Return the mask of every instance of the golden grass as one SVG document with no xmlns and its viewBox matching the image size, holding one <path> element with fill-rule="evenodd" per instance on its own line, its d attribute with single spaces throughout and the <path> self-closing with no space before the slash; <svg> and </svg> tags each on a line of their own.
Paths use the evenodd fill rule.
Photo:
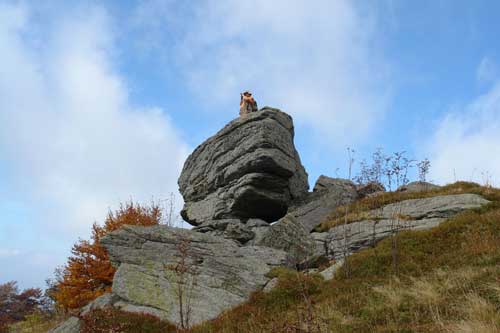
<svg viewBox="0 0 500 333">
<path fill-rule="evenodd" d="M 339 207 L 324 221 L 314 229 L 319 232 L 326 231 L 331 228 L 345 223 L 347 217 L 347 223 L 368 219 L 373 219 L 373 216 L 369 215 L 369 211 L 377 209 L 389 204 L 406 200 L 428 198 L 441 195 L 447 195 L 471 193 L 481 195 L 486 198 L 497 203 L 500 202 L 500 190 L 493 188 L 480 186 L 479 184 L 466 182 L 459 182 L 442 187 L 422 192 L 386 192 L 373 196 L 364 198 L 348 205 L 344 205 Z M 404 220 L 405 216 L 399 217 Z"/>
<path fill-rule="evenodd" d="M 9 326 L 9 332 L 16 333 L 45 333 L 54 328 L 66 318 L 57 316 L 55 317 L 47 317 L 42 315 L 38 313 L 34 313 L 25 317 L 27 318 L 24 321 L 13 324 Z"/>
<path fill-rule="evenodd" d="M 500 301 L 500 209 L 497 204 L 500 200 L 499 190 L 482 188 L 474 184 L 460 183 L 448 187 L 439 193 L 476 193 L 484 195 L 494 203 L 488 207 L 464 212 L 431 230 L 402 232 L 399 237 L 400 261 L 397 277 L 392 271 L 390 238 L 379 242 L 376 247 L 358 252 L 350 257 L 350 277 L 346 278 L 341 267 L 333 281 L 323 281 L 310 277 L 306 284 L 311 284 L 309 299 L 313 312 L 312 316 L 307 316 L 308 308 L 297 289 L 299 279 L 308 279 L 304 275 L 291 272 L 277 271 L 280 282 L 277 288 L 268 294 L 256 292 L 250 301 L 222 315 L 215 320 L 193 328 L 192 333 L 212 333 L 308 332 L 312 333 L 331 332 L 498 332 Z M 310 327 L 296 325 L 299 320 L 311 323 Z M 365 207 L 372 209 L 374 204 Z M 404 194 L 405 200 L 410 195 Z"/>
<path fill-rule="evenodd" d="M 383 240 L 374 247 L 354 254 L 349 258 L 350 272 L 348 279 L 341 267 L 333 280 L 325 281 L 318 275 L 309 275 L 281 268 L 272 271 L 269 275 L 279 278 L 278 286 L 267 294 L 255 292 L 248 302 L 222 314 L 218 318 L 192 328 L 188 333 L 323 333 L 346 332 L 474 332 L 483 333 L 500 332 L 500 190 L 482 187 L 471 183 L 457 183 L 440 189 L 422 193 L 387 193 L 349 206 L 353 219 L 367 211 L 401 200 L 421 198 L 445 194 L 477 193 L 493 202 L 486 207 L 463 212 L 431 230 L 402 232 L 398 235 L 399 261 L 397 275 L 393 270 L 390 238 Z"/>
<path fill-rule="evenodd" d="M 497 305 L 481 296 L 475 293 L 466 295 L 466 299 L 461 307 L 461 311 L 466 319 L 452 325 L 450 332 L 473 333 L 496 333 L 500 332 L 500 311 Z"/>
</svg>

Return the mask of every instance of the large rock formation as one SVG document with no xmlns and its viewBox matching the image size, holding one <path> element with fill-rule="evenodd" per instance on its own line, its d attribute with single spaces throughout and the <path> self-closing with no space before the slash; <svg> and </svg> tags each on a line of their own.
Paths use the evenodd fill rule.
<svg viewBox="0 0 500 333">
<path fill-rule="evenodd" d="M 276 109 L 265 108 L 260 111 L 232 121 L 216 134 L 197 147 L 186 161 L 179 180 L 179 186 L 185 202 L 185 206 L 181 213 L 184 219 L 193 225 L 199 225 L 207 221 L 231 218 L 245 219 L 250 218 L 259 218 L 268 222 L 273 222 L 284 216 L 290 203 L 307 192 L 308 188 L 307 175 L 293 143 L 294 131 L 292 117 Z"/>
<path fill-rule="evenodd" d="M 293 143 L 294 131 L 291 117 L 276 109 L 266 108 L 243 118 L 234 120 L 195 150 L 186 162 L 179 181 L 180 190 L 185 200 L 182 216 L 195 227 L 191 230 L 173 228 L 166 226 L 140 227 L 126 226 L 105 236 L 101 241 L 117 271 L 113 281 L 112 294 L 104 295 L 81 310 L 83 315 L 91 310 L 111 306 L 127 311 L 149 313 L 176 324 L 180 323 L 179 291 L 183 290 L 184 304 L 190 303 L 190 325 L 214 318 L 223 312 L 247 300 L 252 292 L 262 289 L 271 290 L 277 281 L 270 281 L 267 273 L 275 266 L 293 266 L 301 269 L 323 266 L 324 260 L 337 259 L 337 265 L 321 272 L 326 279 L 333 277 L 344 256 L 369 246 L 401 229 L 427 229 L 466 209 L 475 208 L 488 203 L 484 198 L 473 194 L 452 195 L 402 201 L 362 214 L 359 221 L 348 224 L 346 232 L 350 237 L 344 239 L 344 226 L 336 226 L 323 233 L 313 232 L 314 228 L 328 217 L 337 207 L 385 190 L 380 184 L 372 183 L 361 187 L 348 180 L 321 176 L 316 183 L 313 192 L 308 192 L 307 176 Z M 81 329 L 78 317 L 72 317 L 52 332 L 75 333 Z M 415 183 L 398 190 L 412 192 L 432 190 L 433 184 Z"/>
<path fill-rule="evenodd" d="M 339 259 L 343 258 L 345 250 L 347 255 L 368 247 L 400 230 L 420 230 L 429 229 L 438 225 L 447 219 L 465 210 L 479 207 L 490 202 L 477 194 L 460 194 L 458 195 L 446 195 L 420 199 L 412 199 L 390 204 L 363 214 L 363 219 L 349 224 L 345 227 L 341 225 L 332 228 L 326 232 L 311 234 L 317 243 L 317 251 L 333 259 Z M 347 250 L 344 247 L 344 227 L 348 236 Z"/>
<path fill-rule="evenodd" d="M 314 254 L 315 244 L 309 233 L 297 219 L 289 215 L 287 215 L 269 227 L 256 239 L 255 239 L 253 244 L 261 246 L 283 250 L 289 255 L 289 259 L 295 264 L 299 264 L 313 254 Z"/>
<path fill-rule="evenodd" d="M 294 218 L 303 225 L 307 232 L 311 231 L 328 217 L 338 206 L 352 202 L 359 198 L 356 186 L 352 181 L 344 179 L 325 177 L 327 176 L 320 176 L 314 187 L 314 191 L 299 199 L 290 207 L 288 215 Z"/>
<path fill-rule="evenodd" d="M 113 282 L 113 293 L 122 300 L 120 308 L 127 311 L 150 313 L 174 323 L 180 323 L 180 309 L 178 299 L 179 286 L 184 289 L 184 295 L 190 297 L 191 315 L 191 324 L 195 324 L 215 317 L 222 312 L 246 300 L 251 293 L 262 288 L 269 280 L 266 275 L 272 267 L 287 265 L 287 254 L 283 251 L 265 247 L 254 246 L 240 247 L 234 241 L 211 235 L 166 226 L 142 227 L 126 226 L 122 229 L 111 233 L 102 239 L 102 243 L 107 250 L 112 262 L 117 268 Z M 178 265 L 183 261 L 188 272 L 185 276 L 180 275 Z M 179 284 L 183 277 L 194 284 Z"/>
</svg>

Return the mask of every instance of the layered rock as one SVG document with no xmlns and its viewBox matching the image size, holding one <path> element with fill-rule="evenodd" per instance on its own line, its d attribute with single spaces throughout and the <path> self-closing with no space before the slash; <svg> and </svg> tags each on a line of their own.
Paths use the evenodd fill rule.
<svg viewBox="0 0 500 333">
<path fill-rule="evenodd" d="M 320 224 L 339 206 L 355 201 L 359 196 L 356 186 L 351 180 L 321 176 L 316 183 L 314 187 L 314 191 L 294 202 L 294 205 L 290 207 L 288 214 L 302 224 L 307 232 L 311 232 L 316 226 Z"/>
<path fill-rule="evenodd" d="M 309 233 L 298 220 L 291 216 L 287 215 L 271 226 L 261 234 L 259 238 L 254 241 L 255 245 L 268 247 L 283 250 L 288 254 L 290 259 L 293 264 L 299 264 L 310 256 L 314 254 L 315 247 L 315 243 Z"/>
<path fill-rule="evenodd" d="M 191 295 L 191 325 L 214 318 L 220 313 L 245 301 L 251 293 L 262 288 L 269 280 L 266 275 L 272 267 L 286 265 L 288 261 L 286 253 L 280 250 L 257 246 L 239 247 L 236 242 L 224 238 L 183 229 L 171 228 L 167 226 L 141 227 L 126 226 L 122 229 L 111 233 L 102 239 L 102 243 L 109 253 L 110 259 L 117 268 L 113 282 L 113 293 L 123 300 L 119 307 L 126 311 L 150 313 L 174 323 L 180 323 L 180 312 L 177 292 L 179 287 L 180 276 L 174 268 L 184 259 L 190 274 L 184 277 L 193 283 L 187 285 L 191 289 L 185 293 Z"/>
<path fill-rule="evenodd" d="M 373 210 L 365 213 L 362 220 L 348 224 L 346 228 L 342 225 L 331 228 L 328 232 L 310 234 L 317 241 L 317 251 L 332 259 L 340 259 L 344 257 L 344 251 L 347 255 L 371 246 L 395 232 L 402 230 L 421 230 L 433 228 L 449 218 L 465 210 L 479 207 L 490 202 L 477 194 L 461 194 L 459 195 L 446 195 L 420 199 L 407 200 L 387 205 L 379 209 Z M 344 227 L 348 236 L 347 246 L 344 242 Z"/>
<path fill-rule="evenodd" d="M 213 220 L 237 218 L 238 219 L 257 218 L 270 222 L 276 221 L 286 214 L 289 204 L 295 199 L 304 195 L 308 189 L 307 173 L 302 165 L 293 142 L 294 130 L 292 117 L 276 109 L 265 108 L 260 111 L 232 121 L 216 134 L 197 147 L 186 161 L 179 180 L 179 188 L 186 204 L 181 213 L 184 219 L 193 225 L 198 225 Z"/>
<path fill-rule="evenodd" d="M 105 236 L 101 241 L 117 270 L 113 282 L 113 292 L 100 297 L 83 309 L 81 315 L 95 309 L 112 306 L 125 311 L 148 313 L 176 324 L 180 323 L 179 289 L 184 289 L 184 297 L 189 297 L 191 318 L 189 324 L 196 324 L 216 317 L 223 312 L 247 300 L 251 293 L 264 288 L 268 292 L 277 284 L 277 280 L 270 280 L 267 273 L 275 266 L 293 266 L 300 269 L 323 266 L 322 259 L 336 259 L 336 264 L 319 273 L 328 280 L 342 264 L 345 247 L 348 255 L 373 244 L 401 229 L 427 229 L 437 225 L 461 211 L 487 204 L 487 200 L 475 194 L 452 195 L 402 201 L 365 213 L 360 220 L 347 225 L 348 240 L 344 242 L 344 226 L 336 226 L 323 233 L 311 232 L 340 206 L 385 190 L 380 184 L 374 183 L 359 187 L 349 180 L 321 176 L 315 184 L 313 192 L 308 192 L 307 176 L 293 143 L 294 131 L 291 117 L 277 109 L 265 108 L 260 111 L 233 121 L 198 147 L 186 161 L 179 182 L 180 190 L 185 200 L 182 216 L 195 227 L 191 230 L 171 228 L 167 226 L 140 227 L 126 226 Z M 79 319 L 72 317 L 53 332 L 79 332 Z M 413 183 L 398 191 L 425 191 L 433 188 L 433 184 Z M 188 272 L 183 278 L 180 272 Z"/>
<path fill-rule="evenodd" d="M 399 192 L 409 192 L 407 193 L 414 192 L 422 192 L 439 189 L 441 187 L 440 186 L 427 182 L 419 181 L 415 181 L 399 187 L 397 190 Z"/>
<path fill-rule="evenodd" d="M 357 186 L 357 192 L 360 198 L 368 197 L 371 196 L 376 195 L 380 193 L 384 193 L 386 190 L 383 184 L 382 184 L 378 182 L 369 182 L 369 183 Z"/>
</svg>

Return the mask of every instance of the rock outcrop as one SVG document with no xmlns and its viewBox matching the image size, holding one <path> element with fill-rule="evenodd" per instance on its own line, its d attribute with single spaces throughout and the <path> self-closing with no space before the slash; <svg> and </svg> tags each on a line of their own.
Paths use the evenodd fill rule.
<svg viewBox="0 0 500 333">
<path fill-rule="evenodd" d="M 255 240 L 254 244 L 260 246 L 283 250 L 289 255 L 289 258 L 294 265 L 299 264 L 315 253 L 315 243 L 309 232 L 303 227 L 305 226 L 295 218 L 288 215 L 272 225 L 263 232 L 258 239 Z"/>
<path fill-rule="evenodd" d="M 439 189 L 441 187 L 440 186 L 427 182 L 419 181 L 415 181 L 417 182 L 412 182 L 405 185 L 401 186 L 396 190 L 399 192 L 420 192 Z"/>
<path fill-rule="evenodd" d="M 359 198 L 362 198 L 371 196 L 376 195 L 380 193 L 384 193 L 386 190 L 384 186 L 380 183 L 376 182 L 368 182 L 370 183 L 359 185 L 357 187 L 357 192 L 359 196 Z"/>
<path fill-rule="evenodd" d="M 303 225 L 307 232 L 311 231 L 333 212 L 338 206 L 352 202 L 359 198 L 356 186 L 352 181 L 344 179 L 326 177 L 321 175 L 316 183 L 313 192 L 306 195 L 294 202 L 294 205 L 290 207 L 288 215 L 294 218 Z"/>
<path fill-rule="evenodd" d="M 194 284 L 183 286 L 191 288 L 184 293 L 191 295 L 191 324 L 195 324 L 215 317 L 222 312 L 246 300 L 251 293 L 262 288 L 270 280 L 265 276 L 273 267 L 286 265 L 288 261 L 285 251 L 266 247 L 254 246 L 239 247 L 236 242 L 224 238 L 183 229 L 172 228 L 167 226 L 141 227 L 128 226 L 111 233 L 102 239 L 102 243 L 109 253 L 110 259 L 117 268 L 113 282 L 113 291 L 123 302 L 120 307 L 125 310 L 135 312 L 147 312 L 175 323 L 180 322 L 180 312 L 178 300 L 179 277 L 174 268 L 183 259 L 190 273 L 188 277 Z"/>
<path fill-rule="evenodd" d="M 71 316 L 73 317 L 70 317 L 60 325 L 50 331 L 50 333 L 79 333 L 80 331 L 80 321 L 78 317 L 77 317 Z"/>
<path fill-rule="evenodd" d="M 193 225 L 199 225 L 207 221 L 233 218 L 241 219 L 258 218 L 271 223 L 284 216 L 290 203 L 305 194 L 308 189 L 307 173 L 302 165 L 293 142 L 294 130 L 292 117 L 276 109 L 264 108 L 262 110 L 234 120 L 213 136 L 196 148 L 186 161 L 179 180 L 179 188 L 186 204 L 181 213 L 184 219 Z"/>
<path fill-rule="evenodd" d="M 450 217 L 467 209 L 479 207 L 490 202 L 475 194 L 446 195 L 402 201 L 360 214 L 360 219 L 347 225 L 347 245 L 344 240 L 344 226 L 336 226 L 325 232 L 320 233 L 312 231 L 340 206 L 385 191 L 384 187 L 377 182 L 357 187 L 352 181 L 321 176 L 315 184 L 313 192 L 308 192 L 307 176 L 293 143 L 294 131 L 291 117 L 277 109 L 265 108 L 233 121 L 198 147 L 187 160 L 179 180 L 180 190 L 185 200 L 182 216 L 195 227 L 191 230 L 172 228 L 164 225 L 148 227 L 126 226 L 105 236 L 101 242 L 108 252 L 111 262 L 117 269 L 113 282 L 112 293 L 100 297 L 80 311 L 83 315 L 92 310 L 111 306 L 125 311 L 151 314 L 176 324 L 180 323 L 179 291 L 183 293 L 190 305 L 190 324 L 196 324 L 216 317 L 225 311 L 247 300 L 252 292 L 263 289 L 270 291 L 278 284 L 278 279 L 269 280 L 268 274 L 272 268 L 280 266 L 293 267 L 311 272 L 315 269 L 326 279 L 332 279 L 345 256 L 370 246 L 397 231 L 411 229 L 428 229 L 438 225 Z M 80 325 L 78 317 L 72 317 L 52 332 L 58 333 L 77 333 Z M 415 182 L 397 190 L 410 192 L 427 191 L 435 188 L 433 184 Z M 335 265 L 320 271 L 329 260 L 335 260 Z"/>
<path fill-rule="evenodd" d="M 477 194 L 461 194 L 459 195 L 448 195 L 438 196 L 422 199 L 413 199 L 387 205 L 379 209 L 370 211 L 363 215 L 363 220 L 351 223 L 347 225 L 348 242 L 347 247 L 347 255 L 371 246 L 383 239 L 400 230 L 420 230 L 429 229 L 438 225 L 447 219 L 467 209 L 477 208 L 490 202 Z M 344 225 L 331 228 L 328 232 L 310 234 L 317 241 L 317 251 L 332 259 L 341 259 L 344 255 Z"/>
</svg>

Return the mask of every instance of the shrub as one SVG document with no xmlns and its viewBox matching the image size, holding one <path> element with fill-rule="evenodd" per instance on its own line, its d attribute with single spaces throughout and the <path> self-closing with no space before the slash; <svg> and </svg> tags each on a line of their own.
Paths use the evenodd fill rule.
<svg viewBox="0 0 500 333">
<path fill-rule="evenodd" d="M 44 298 L 41 290 L 37 288 L 32 288 L 20 291 L 15 281 L 0 284 L 0 332 L 7 332 L 9 324 L 24 320 L 28 315 L 34 312 L 44 304 Z"/>
<path fill-rule="evenodd" d="M 162 217 L 162 212 L 159 206 L 154 203 L 150 206 L 142 206 L 129 201 L 115 212 L 109 212 L 103 226 L 93 223 L 91 240 L 80 240 L 72 247 L 72 254 L 64 268 L 60 278 L 49 289 L 58 306 L 68 310 L 80 308 L 105 293 L 110 291 L 115 270 L 111 265 L 106 250 L 100 243 L 100 239 L 109 232 L 116 230 L 125 225 L 150 226 L 160 224 Z"/>
<path fill-rule="evenodd" d="M 90 312 L 81 318 L 81 333 L 107 333 L 111 332 L 118 333 L 171 333 L 178 332 L 175 326 L 167 322 L 161 320 L 154 316 L 146 314 L 140 314 L 121 311 L 113 308 L 106 309 L 97 309 Z"/>
</svg>

